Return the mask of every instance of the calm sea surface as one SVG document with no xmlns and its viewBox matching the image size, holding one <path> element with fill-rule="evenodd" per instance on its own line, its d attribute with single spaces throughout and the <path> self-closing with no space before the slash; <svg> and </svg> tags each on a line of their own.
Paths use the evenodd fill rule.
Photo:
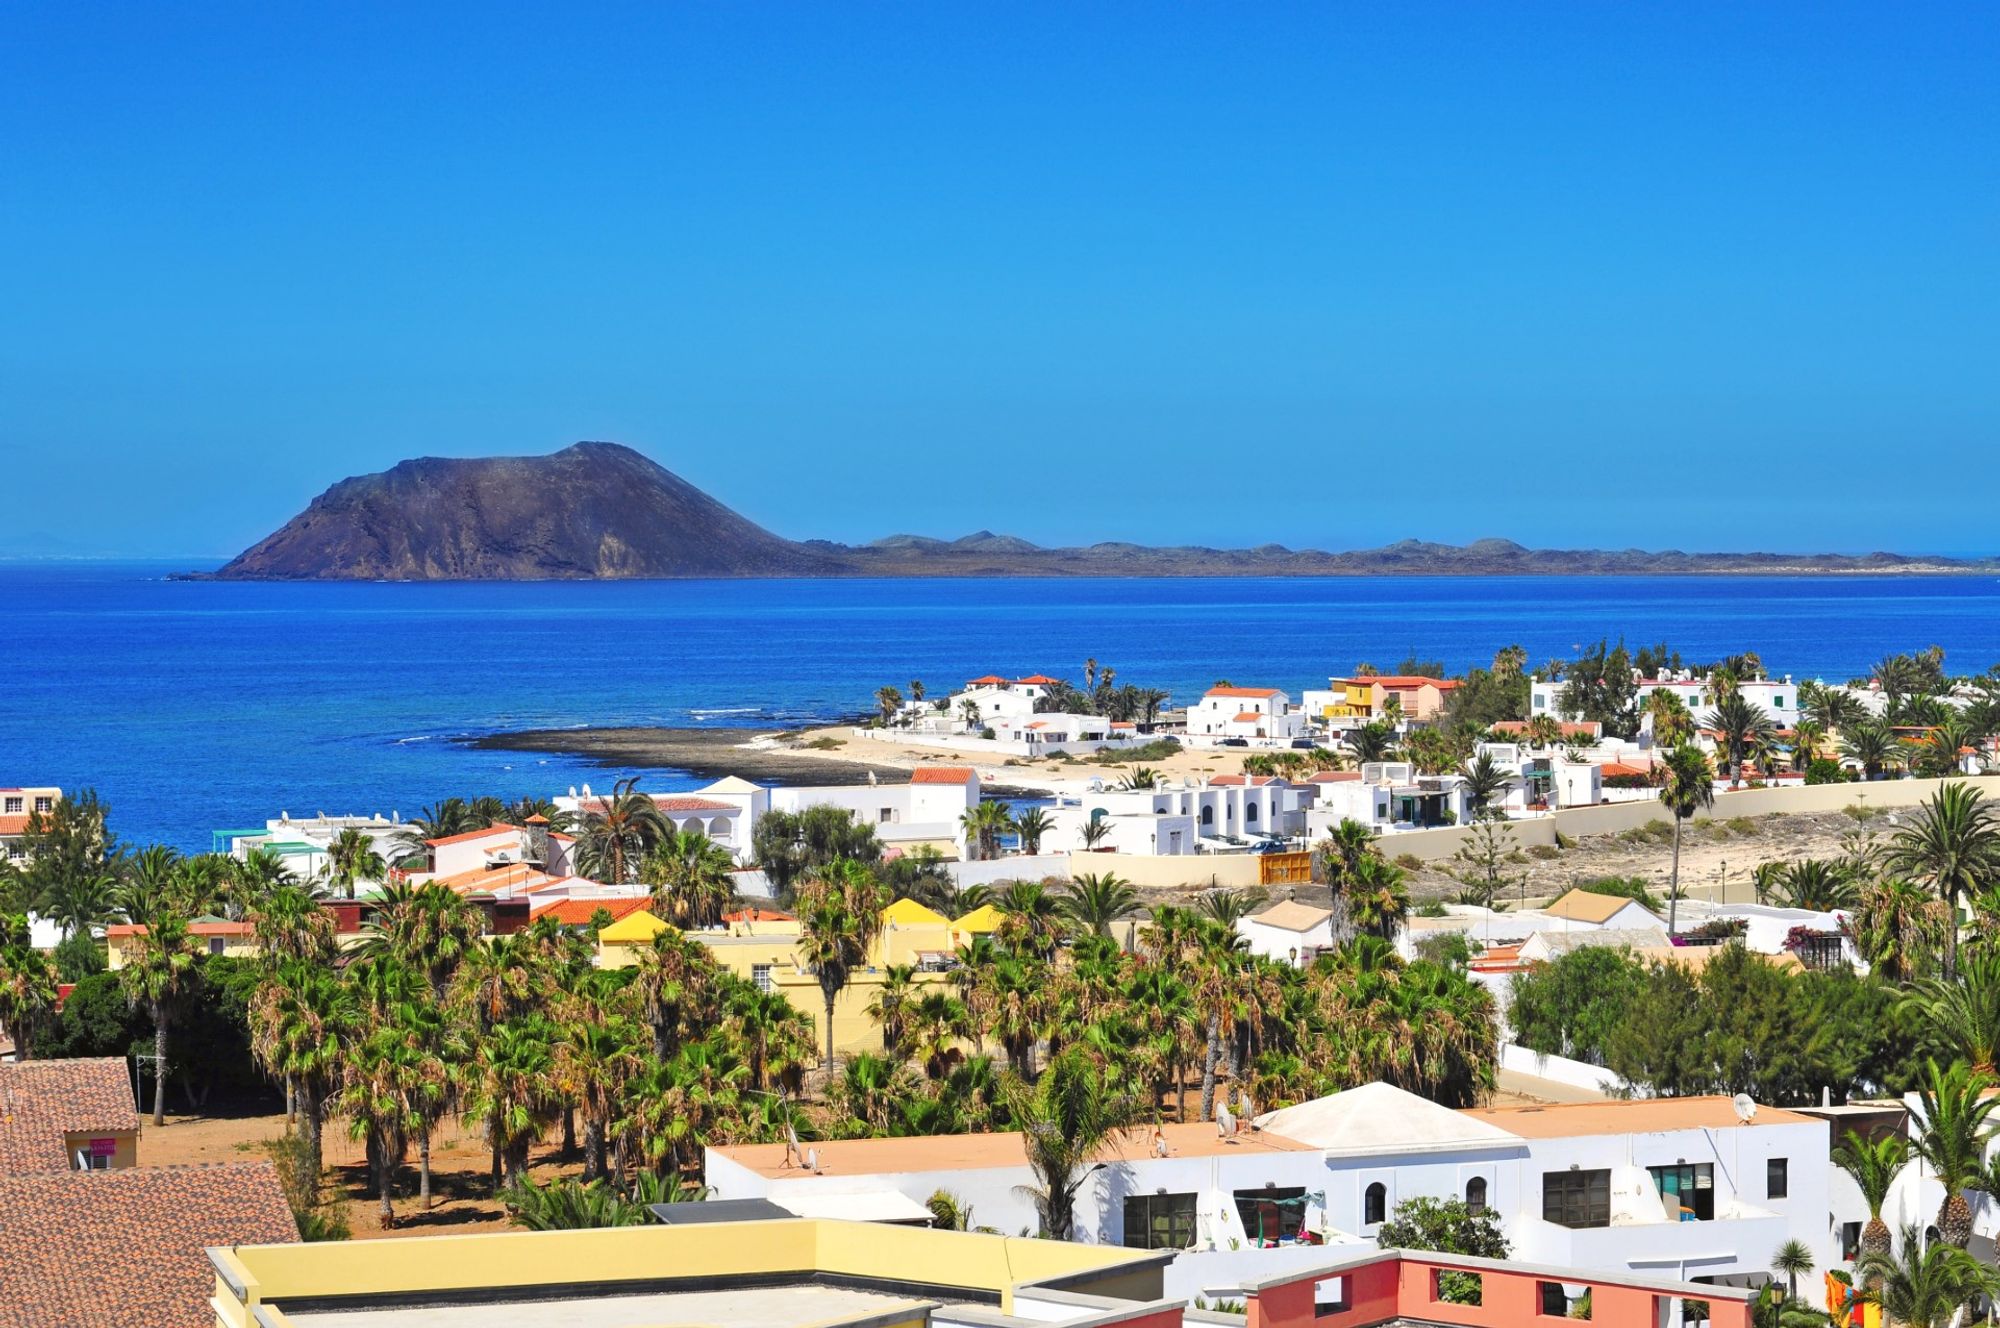
<svg viewBox="0 0 2000 1328">
<path fill-rule="evenodd" d="M 0 564 L 0 784 L 95 785 L 109 801 L 121 836 L 205 850 L 211 828 L 256 823 L 275 813 L 412 811 L 445 795 L 552 793 L 608 773 L 567 758 L 468 750 L 450 738 L 519 728 L 625 724 L 763 726 L 839 716 L 870 707 L 876 686 L 922 678 L 936 694 L 973 675 L 1043 671 L 1079 680 L 1086 656 L 1114 666 L 1120 679 L 1190 697 L 1219 678 L 1302 690 L 1365 659 L 1387 669 L 1411 652 L 1461 669 L 1519 642 L 1537 662 L 1607 635 L 1638 644 L 1665 640 L 1694 660 L 1755 648 L 1776 672 L 1846 679 L 1888 651 L 1941 644 L 1957 670 L 1979 671 L 2000 660 L 2000 581 L 1993 578 L 1665 578 L 803 581 L 480 584 L 240 584 L 168 582 L 166 565 Z M 646 788 L 689 787 L 675 771 L 654 771 Z"/>
</svg>

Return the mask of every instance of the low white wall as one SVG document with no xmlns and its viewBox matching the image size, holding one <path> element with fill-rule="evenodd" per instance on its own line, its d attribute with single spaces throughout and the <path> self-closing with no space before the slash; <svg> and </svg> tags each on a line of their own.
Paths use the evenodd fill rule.
<svg viewBox="0 0 2000 1328">
<path fill-rule="evenodd" d="M 960 889 L 975 885 L 1017 880 L 1040 880 L 1051 877 L 1068 880 L 1071 876 L 1071 855 L 1044 853 L 1037 855 L 1016 855 L 987 860 L 961 862 L 955 861 L 944 864 Z"/>
<path fill-rule="evenodd" d="M 1199 1295 L 1212 1305 L 1220 1301 L 1242 1301 L 1244 1285 L 1302 1270 L 1316 1268 L 1348 1256 L 1374 1251 L 1372 1243 L 1307 1245 L 1260 1249 L 1182 1251 L 1163 1271 L 1163 1297 L 1191 1302 Z"/>
<path fill-rule="evenodd" d="M 1622 1090 L 1625 1086 L 1622 1077 L 1608 1069 L 1556 1055 L 1540 1053 L 1514 1043 L 1506 1043 L 1500 1047 L 1499 1068 L 1544 1079 L 1582 1089 L 1609 1094 Z"/>
<path fill-rule="evenodd" d="M 1085 853 L 1071 856 L 1070 875 L 1111 873 L 1141 888 L 1207 888 L 1214 886 L 1233 888 L 1258 885 L 1262 873 L 1256 855 L 1141 855 L 1114 853 Z"/>
</svg>

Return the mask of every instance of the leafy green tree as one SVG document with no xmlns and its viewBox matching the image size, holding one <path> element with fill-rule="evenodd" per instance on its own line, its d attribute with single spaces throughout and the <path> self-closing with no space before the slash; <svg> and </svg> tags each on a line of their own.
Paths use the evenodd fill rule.
<svg viewBox="0 0 2000 1328">
<path fill-rule="evenodd" d="M 1474 1213 L 1462 1199 L 1419 1196 L 1400 1202 L 1389 1220 L 1380 1227 L 1377 1239 L 1379 1248 L 1429 1251 L 1500 1260 L 1510 1259 L 1512 1253 L 1497 1213 L 1489 1207 Z M 1481 1304 L 1481 1282 L 1477 1274 L 1445 1272 L 1439 1278 L 1439 1298 L 1450 1304 Z"/>
<path fill-rule="evenodd" d="M 1565 685 L 1557 697 L 1557 708 L 1565 719 L 1601 723 L 1607 736 L 1633 738 L 1638 728 L 1637 688 L 1631 656 L 1622 642 L 1614 647 L 1603 639 L 1567 668 Z"/>
<path fill-rule="evenodd" d="M 881 860 L 882 851 L 873 827 L 859 821 L 841 807 L 821 804 L 798 813 L 772 811 L 759 818 L 753 833 L 753 853 L 780 900 L 789 901 L 798 883 L 812 873 L 836 861 L 853 861 L 873 866 Z"/>
<path fill-rule="evenodd" d="M 40 1033 L 51 1020 L 56 1004 L 58 972 L 52 959 L 32 945 L 28 918 L 18 914 L 0 918 L 0 1023 L 13 1040 L 16 1061 L 32 1057 Z"/>
<path fill-rule="evenodd" d="M 1630 1005 L 1638 999 L 1648 982 L 1647 970 L 1624 950 L 1609 946 L 1578 947 L 1552 960 L 1533 966 L 1516 978 L 1509 1017 L 1516 1041 L 1530 1049 L 1599 1065 L 1605 1064 L 1609 1046 Z"/>
</svg>

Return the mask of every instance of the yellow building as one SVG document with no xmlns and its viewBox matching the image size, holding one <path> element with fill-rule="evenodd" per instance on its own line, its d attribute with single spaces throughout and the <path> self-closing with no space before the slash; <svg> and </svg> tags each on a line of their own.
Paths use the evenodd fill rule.
<svg viewBox="0 0 2000 1328">
<path fill-rule="evenodd" d="M 580 1324 L 726 1324 L 757 1328 L 923 1328 L 942 1305 L 973 1306 L 988 1316 L 1036 1306 L 1036 1318 L 1162 1326 L 1180 1322 L 1181 1302 L 1162 1299 L 1162 1270 L 1173 1254 L 842 1220 L 699 1221 L 576 1231 L 437 1236 L 418 1240 L 219 1247 L 210 1250 L 217 1328 L 303 1328 L 322 1322 L 396 1328 L 405 1323 L 455 1328 L 502 1323 L 518 1328 L 560 1328 Z"/>
<path fill-rule="evenodd" d="M 204 916 L 189 923 L 188 931 L 196 946 L 206 954 L 234 958 L 254 958 L 259 952 L 252 923 Z M 140 938 L 147 930 L 143 925 L 115 924 L 105 928 L 108 968 L 115 971 L 125 966 L 138 946 Z"/>
<path fill-rule="evenodd" d="M 882 926 L 864 966 L 854 970 L 836 999 L 833 1023 L 835 1051 L 842 1055 L 884 1050 L 881 1027 L 868 1013 L 892 965 L 911 966 L 919 985 L 947 981 L 946 966 L 954 948 L 987 922 L 971 914 L 957 923 L 912 900 L 900 899 L 882 911 Z M 689 931 L 688 937 L 704 946 L 719 966 L 767 991 L 777 991 L 812 1020 L 818 1040 L 825 1037 L 825 1003 L 816 974 L 799 956 L 800 926 L 796 919 L 780 914 L 756 912 L 738 916 L 721 930 Z M 637 951 L 668 925 L 644 911 L 628 915 L 599 934 L 599 967 L 618 968 L 637 963 Z"/>
</svg>

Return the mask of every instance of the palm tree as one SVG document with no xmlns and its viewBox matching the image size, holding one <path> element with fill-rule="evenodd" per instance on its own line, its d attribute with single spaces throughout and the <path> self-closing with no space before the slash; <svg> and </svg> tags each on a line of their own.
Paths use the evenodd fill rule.
<svg viewBox="0 0 2000 1328">
<path fill-rule="evenodd" d="M 176 898 L 186 879 L 182 872 L 183 860 L 178 851 L 167 846 L 155 844 L 143 849 L 127 860 L 116 905 L 127 921 L 136 925 L 147 925 L 162 908 L 169 908 L 191 914 L 196 911 L 188 906 L 190 902 Z"/>
<path fill-rule="evenodd" d="M 904 702 L 904 697 L 900 690 L 892 685 L 886 685 L 877 689 L 875 699 L 885 725 L 892 721 Z"/>
<path fill-rule="evenodd" d="M 1948 924 L 1945 904 L 1916 883 L 1896 876 L 1865 886 L 1852 925 L 1857 946 L 1875 974 L 1889 982 L 1904 983 L 1928 970 L 1937 960 Z"/>
<path fill-rule="evenodd" d="M 1892 732 L 1884 724 L 1872 723 L 1856 723 L 1844 731 L 1839 746 L 1841 757 L 1860 766 L 1867 780 L 1875 780 L 1887 769 L 1900 762 L 1900 745 Z"/>
<path fill-rule="evenodd" d="M 1239 889 L 1214 888 L 1202 893 L 1199 899 L 1199 909 L 1204 916 L 1226 928 L 1233 928 L 1239 920 L 1251 914 L 1268 901 L 1268 892 L 1258 887 L 1246 887 Z"/>
<path fill-rule="evenodd" d="M 1943 1241 L 1962 1249 L 1972 1234 L 1972 1213 L 1962 1191 L 1977 1182 L 1984 1169 L 1985 1146 L 2000 1123 L 1989 1120 L 2000 1105 L 2000 1097 L 1986 1097 L 1992 1081 L 1960 1062 L 1945 1070 L 1929 1061 L 1920 1094 L 1924 1118 L 1923 1128 L 1911 1140 L 1911 1151 L 1931 1168 L 1945 1195 L 1936 1222 Z"/>
<path fill-rule="evenodd" d="M 2000 1066 L 2000 952 L 1988 946 L 1971 948 L 1956 981 L 1932 979 L 1922 982 L 1903 998 L 1903 1006 L 1921 1016 L 1922 1023 L 1955 1057 L 1964 1060 L 1974 1073 L 1991 1077 Z"/>
<path fill-rule="evenodd" d="M 1841 732 L 1857 725 L 1865 719 L 1865 711 L 1857 698 L 1843 688 L 1807 682 L 1799 688 L 1799 705 L 1807 717 L 1828 732 Z"/>
<path fill-rule="evenodd" d="M 365 1143 L 367 1159 L 379 1199 L 379 1225 L 386 1230 L 394 1225 L 393 1182 L 406 1154 L 410 1133 L 417 1124 L 410 1097 L 411 1086 L 429 1076 L 431 1061 L 426 1048 L 409 1038 L 394 1014 L 397 1006 L 408 1002 L 393 999 L 389 1009 L 374 1011 L 368 1029 L 349 1048 L 342 1067 L 343 1081 L 336 1109 L 349 1118 L 351 1136 Z M 420 986 L 420 979 L 402 970 L 409 985 Z"/>
<path fill-rule="evenodd" d="M 1797 1281 L 1799 1277 L 1810 1274 L 1815 1265 L 1811 1250 L 1805 1243 L 1796 1239 L 1791 1239 L 1784 1242 L 1772 1255 L 1772 1271 L 1785 1277 L 1787 1285 L 1787 1301 L 1797 1300 Z"/>
<path fill-rule="evenodd" d="M 1912 823 L 1898 830 L 1892 840 L 1890 866 L 1929 883 L 1950 911 L 1945 937 L 1945 975 L 1948 979 L 1956 974 L 1960 900 L 1978 894 L 1984 884 L 2000 875 L 2000 826 L 1980 793 L 1961 781 L 1941 786 L 1924 804 Z"/>
<path fill-rule="evenodd" d="M 1644 711 L 1652 719 L 1652 739 L 1655 747 L 1662 750 L 1670 749 L 1689 740 L 1693 734 L 1693 718 L 1684 702 L 1674 691 L 1661 687 L 1652 691 L 1645 702 Z"/>
<path fill-rule="evenodd" d="M 16 1061 L 30 1059 L 37 1032 L 57 1007 L 59 975 L 53 958 L 33 946 L 29 920 L 24 913 L 0 918 L 0 1022 L 13 1041 Z"/>
<path fill-rule="evenodd" d="M 636 880 L 637 867 L 649 850 L 666 836 L 670 826 L 650 796 L 638 791 L 639 776 L 616 781 L 613 792 L 585 813 L 577 844 L 579 868 L 587 875 L 619 885 Z"/>
<path fill-rule="evenodd" d="M 1823 912 L 1852 910 L 1859 906 L 1861 894 L 1860 888 L 1854 877 L 1837 863 L 1808 858 L 1786 865 L 1777 878 L 1785 907 Z"/>
<path fill-rule="evenodd" d="M 912 1087 L 907 1069 L 898 1060 L 861 1052 L 849 1059 L 840 1078 L 834 1081 L 829 1095 L 873 1136 L 885 1133 L 902 1100 L 908 1097 Z"/>
<path fill-rule="evenodd" d="M 90 934 L 97 928 L 117 920 L 122 892 L 119 878 L 112 870 L 62 873 L 50 882 L 36 908 L 40 915 L 58 924 L 64 939 Z"/>
<path fill-rule="evenodd" d="M 1136 910 L 1138 906 L 1137 892 L 1127 882 L 1114 874 L 1081 873 L 1073 878 L 1061 905 L 1075 928 L 1102 937 L 1109 937 L 1112 923 Z"/>
<path fill-rule="evenodd" d="M 1389 940 L 1406 919 L 1409 911 L 1409 895 L 1405 872 L 1401 868 L 1371 853 L 1360 861 L 1345 895 L 1349 917 L 1353 926 L 1363 933 Z"/>
<path fill-rule="evenodd" d="M 153 1122 L 156 1127 L 164 1124 L 164 1094 L 168 1071 L 168 1038 L 170 1024 L 181 1005 L 200 982 L 199 952 L 189 931 L 186 919 L 169 913 L 157 917 L 151 926 L 134 934 L 135 944 L 120 975 L 129 1002 L 148 1011 L 154 1024 L 154 1057 L 155 1083 Z"/>
<path fill-rule="evenodd" d="M 1869 1219 L 1862 1232 L 1861 1245 L 1863 1256 L 1887 1257 L 1891 1248 L 1891 1234 L 1880 1213 L 1895 1181 L 1908 1161 L 1909 1147 L 1900 1135 L 1885 1134 L 1871 1140 L 1850 1129 L 1833 1151 L 1831 1159 L 1853 1179 L 1868 1208 Z"/>
<path fill-rule="evenodd" d="M 1076 1198 L 1089 1174 L 1089 1162 L 1120 1134 L 1139 1120 L 1139 1103 L 1109 1080 L 1102 1066 L 1077 1048 L 1058 1054 L 1033 1086 L 1015 1085 L 1007 1094 L 1010 1112 L 1023 1137 L 1027 1159 L 1037 1183 L 1029 1189 L 1037 1208 L 1042 1236 L 1056 1240 L 1070 1240 L 1073 1231 Z"/>
<path fill-rule="evenodd" d="M 1051 819 L 1042 808 L 1036 807 L 1019 812 L 1014 818 L 1014 830 L 1020 837 L 1022 853 L 1031 856 L 1039 853 L 1042 839 L 1052 827 Z"/>
<path fill-rule="evenodd" d="M 375 849 L 372 838 L 357 828 L 349 827 L 342 829 L 329 846 L 328 857 L 334 879 L 340 884 L 344 898 L 354 899 L 357 881 L 364 879 L 380 881 L 386 870 L 382 857 Z"/>
<path fill-rule="evenodd" d="M 1100 818 L 1093 818 L 1085 823 L 1079 832 L 1082 846 L 1086 852 L 1095 850 L 1111 835 L 1112 827 L 1108 820 Z"/>
<path fill-rule="evenodd" d="M 325 965 L 296 962 L 284 965 L 266 977 L 250 1010 L 253 1052 L 268 1069 L 294 1085 L 311 1173 L 308 1179 L 315 1192 L 323 1163 L 321 1132 L 326 1104 L 340 1083 L 349 1043 L 359 1023 L 359 1008 L 354 989 Z"/>
<path fill-rule="evenodd" d="M 429 840 L 446 838 L 482 828 L 463 799 L 453 797 L 424 808 L 395 834 L 393 842 L 404 861 L 426 858 Z"/>
<path fill-rule="evenodd" d="M 838 994 L 844 989 L 853 970 L 863 964 L 881 928 L 881 888 L 866 868 L 847 859 L 827 865 L 804 882 L 800 891 L 800 958 L 813 969 L 823 997 L 826 1021 L 825 1067 L 830 1070 L 834 1061 L 834 1013 Z"/>
<path fill-rule="evenodd" d="M 1473 760 L 1461 767 L 1469 810 L 1475 819 L 1483 815 L 1495 801 L 1503 796 L 1513 777 L 1494 761 L 1490 753 L 1481 750 Z"/>
<path fill-rule="evenodd" d="M 1164 786 L 1164 778 L 1156 768 L 1148 766 L 1136 766 L 1128 768 L 1122 778 L 1114 787 L 1121 791 L 1132 791 L 1157 789 Z"/>
<path fill-rule="evenodd" d="M 1714 799 L 1714 774 L 1705 755 L 1689 743 L 1670 750 L 1660 767 L 1661 783 L 1660 802 L 1673 816 L 1673 839 L 1669 902 L 1669 935 L 1676 929 L 1682 826 L 1697 810 L 1711 806 Z"/>
<path fill-rule="evenodd" d="M 1013 951 L 1047 962 L 1061 941 L 1064 933 L 1064 911 L 1061 899 L 1040 881 L 1011 881 L 995 902 L 1001 918 L 996 934 L 999 941 Z"/>
<path fill-rule="evenodd" d="M 1344 736 L 1348 750 L 1357 764 L 1362 764 L 1385 761 L 1393 757 L 1396 746 L 1395 726 L 1383 721 L 1375 721 L 1348 730 Z"/>
<path fill-rule="evenodd" d="M 1014 828 L 1014 822 L 1006 804 L 996 801 L 981 801 L 964 812 L 960 819 L 960 830 L 978 859 L 988 860 L 999 857 L 999 838 Z"/>
<path fill-rule="evenodd" d="M 1975 1297 L 1994 1294 L 1996 1275 L 1959 1247 L 1943 1242 L 1925 1248 L 1917 1227 L 1910 1225 L 1903 1227 L 1900 1259 L 1886 1251 L 1868 1251 L 1855 1266 L 1856 1280 L 1867 1283 L 1860 1295 L 1864 1302 L 1880 1306 L 1889 1324 L 1899 1328 L 1941 1328 Z"/>
<path fill-rule="evenodd" d="M 656 916 L 683 929 L 718 926 L 734 897 L 734 860 L 729 851 L 699 831 L 680 830 L 667 833 L 639 865 L 640 880 L 652 887 L 651 907 Z"/>
<path fill-rule="evenodd" d="M 1706 727 L 1714 731 L 1728 768 L 1732 787 L 1739 783 L 1746 753 L 1769 738 L 1775 731 L 1774 723 L 1762 708 L 1747 700 L 1738 692 L 1732 690 L 1718 697 L 1716 705 L 1705 718 Z"/>
<path fill-rule="evenodd" d="M 498 1181 L 515 1186 L 525 1177 L 529 1149 L 557 1116 L 551 1025 L 538 1014 L 497 1024 L 477 1045 L 469 1068 L 468 1114 L 480 1122 L 493 1152 Z"/>
<path fill-rule="evenodd" d="M 882 981 L 871 998 L 867 1013 L 882 1029 L 884 1047 L 887 1052 L 900 1058 L 903 1047 L 906 1019 L 916 993 L 915 966 L 908 964 L 890 964 L 884 968 Z"/>
</svg>

